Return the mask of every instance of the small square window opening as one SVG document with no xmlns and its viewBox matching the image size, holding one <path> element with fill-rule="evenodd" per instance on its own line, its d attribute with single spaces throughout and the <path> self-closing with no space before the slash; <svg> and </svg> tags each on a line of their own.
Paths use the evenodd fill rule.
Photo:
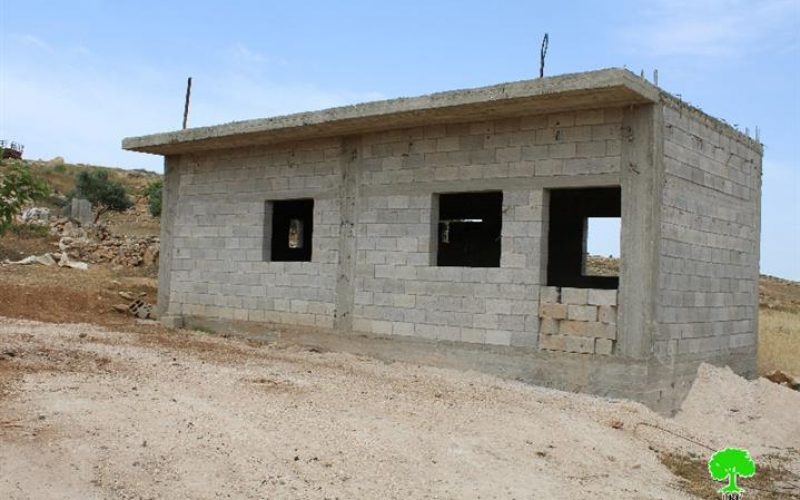
<svg viewBox="0 0 800 500">
<path fill-rule="evenodd" d="M 484 267 L 499 267 L 501 250 L 502 206 L 502 192 L 474 192 L 472 193 L 451 193 L 438 195 L 438 199 L 437 266 Z"/>
<path fill-rule="evenodd" d="M 265 227 L 264 260 L 271 261 L 311 261 L 312 253 L 314 199 L 298 199 L 294 200 L 279 200 L 265 202 Z"/>
</svg>

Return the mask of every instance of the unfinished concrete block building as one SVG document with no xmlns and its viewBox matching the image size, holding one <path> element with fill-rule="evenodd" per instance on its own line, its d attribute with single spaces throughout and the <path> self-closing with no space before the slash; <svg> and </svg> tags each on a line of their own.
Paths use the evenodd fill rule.
<svg viewBox="0 0 800 500">
<path fill-rule="evenodd" d="M 761 146 L 744 134 L 669 95 L 626 70 L 610 69 L 527 81 L 125 139 L 123 148 L 165 156 L 165 180 L 159 282 L 159 311 L 166 324 L 220 325 L 257 334 L 274 333 L 274 324 L 308 326 L 281 331 L 297 341 L 388 358 L 479 370 L 553 387 L 638 400 L 664 412 L 674 409 L 686 394 L 700 362 L 728 365 L 744 376 L 755 375 L 759 260 Z M 619 276 L 591 276 L 586 267 L 586 220 L 596 217 L 621 217 Z"/>
</svg>

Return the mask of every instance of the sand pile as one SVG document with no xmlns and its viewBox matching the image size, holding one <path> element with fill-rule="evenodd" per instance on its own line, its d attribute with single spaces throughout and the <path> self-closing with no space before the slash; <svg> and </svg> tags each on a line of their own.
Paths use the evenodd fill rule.
<svg viewBox="0 0 800 500">
<path fill-rule="evenodd" d="M 762 378 L 752 381 L 748 381 L 738 376 L 727 367 L 721 368 L 704 364 L 699 367 L 697 379 L 674 421 L 702 437 L 711 447 L 720 448 L 727 446 L 748 448 L 754 455 L 768 454 L 794 448 L 800 451 L 800 393 Z"/>
</svg>

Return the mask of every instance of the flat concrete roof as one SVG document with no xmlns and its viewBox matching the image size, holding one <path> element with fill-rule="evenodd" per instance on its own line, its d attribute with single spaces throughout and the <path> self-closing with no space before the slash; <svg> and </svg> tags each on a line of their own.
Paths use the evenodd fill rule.
<svg viewBox="0 0 800 500">
<path fill-rule="evenodd" d="M 123 139 L 122 149 L 164 155 L 270 144 L 324 137 L 331 137 L 432 124 L 451 123 L 494 119 L 506 117 L 657 102 L 661 91 L 654 85 L 624 69 L 613 68 L 594 71 L 541 78 L 472 89 L 448 91 L 417 97 L 392 99 L 262 119 L 239 121 L 215 126 L 201 127 Z"/>
</svg>

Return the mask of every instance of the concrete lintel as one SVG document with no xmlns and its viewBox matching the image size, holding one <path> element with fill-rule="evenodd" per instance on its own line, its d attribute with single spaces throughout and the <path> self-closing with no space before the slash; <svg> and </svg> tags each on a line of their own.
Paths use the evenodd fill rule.
<svg viewBox="0 0 800 500">
<path fill-rule="evenodd" d="M 393 99 L 263 119 L 250 120 L 124 139 L 122 145 L 123 149 L 164 155 L 192 151 L 220 149 L 346 135 L 431 124 L 490 119 L 582 109 L 624 106 L 658 101 L 660 97 L 658 88 L 624 69 L 613 68 L 502 84 L 479 88 L 444 92 L 417 97 Z"/>
<path fill-rule="evenodd" d="M 588 174 L 584 175 L 514 178 L 480 179 L 436 181 L 363 187 L 360 192 L 364 196 L 403 195 L 416 195 L 432 193 L 464 192 L 486 190 L 535 190 L 540 189 L 618 186 L 620 182 L 620 174 L 616 173 L 609 174 Z"/>
</svg>

